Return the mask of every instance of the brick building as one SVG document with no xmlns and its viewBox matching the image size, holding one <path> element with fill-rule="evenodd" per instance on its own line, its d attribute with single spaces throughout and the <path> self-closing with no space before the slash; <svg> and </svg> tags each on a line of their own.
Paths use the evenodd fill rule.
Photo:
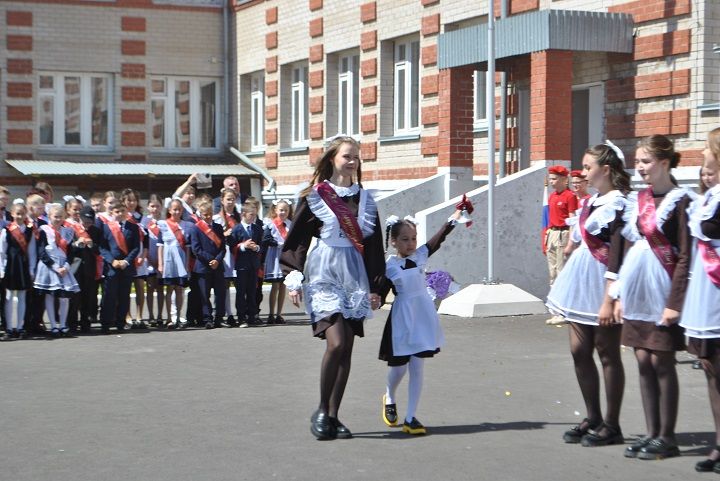
<svg viewBox="0 0 720 481">
<path fill-rule="evenodd" d="M 486 29 L 489 3 L 446 0 L 5 0 L 0 3 L 0 159 L 0 183 L 26 187 L 30 176 L 41 177 L 66 190 L 86 191 L 122 187 L 129 182 L 143 191 L 168 191 L 192 171 L 242 175 L 246 190 L 261 191 L 258 172 L 243 166 L 229 148 L 234 147 L 276 180 L 280 192 L 290 193 L 309 176 L 326 139 L 342 131 L 361 139 L 365 181 L 385 190 L 444 171 L 463 178 L 487 172 L 487 123 L 485 111 Z M 578 151 L 609 137 L 630 154 L 638 138 L 653 133 L 671 134 L 684 157 L 683 165 L 698 165 L 706 132 L 718 123 L 720 96 L 720 55 L 712 50 L 720 41 L 720 3 L 713 0 L 495 0 L 498 71 L 506 74 L 506 171 L 513 172 L 541 160 L 579 160 Z M 496 77 L 496 114 L 499 119 L 502 93 L 499 73 Z"/>
<path fill-rule="evenodd" d="M 488 3 L 459 0 L 258 0 L 238 3 L 234 6 L 238 116 L 232 130 L 235 141 L 274 176 L 282 189 L 307 179 L 326 139 L 340 132 L 353 134 L 362 141 L 363 179 L 373 181 L 421 178 L 440 172 L 481 175 L 487 172 L 487 128 L 484 94 Z M 495 0 L 497 70 L 506 74 L 506 171 L 513 172 L 541 160 L 568 160 L 579 166 L 582 149 L 611 138 L 631 156 L 638 138 L 655 133 L 670 135 L 683 155 L 683 165 L 699 165 L 706 132 L 718 125 L 720 93 L 720 55 L 712 50 L 720 41 L 720 3 L 713 0 Z M 500 117 L 500 73 L 496 77 L 496 116 Z"/>
<path fill-rule="evenodd" d="M 224 92 L 227 63 L 223 46 L 224 0 L 3 0 L 0 4 L 0 108 L 0 156 L 0 182 L 22 193 L 34 178 L 43 178 L 62 192 L 86 192 L 131 186 L 143 192 L 169 193 L 192 172 L 213 172 L 219 185 L 223 175 L 235 173 L 249 192 L 252 178 L 259 193 L 259 174 L 237 164 L 239 160 L 228 152 L 229 98 Z"/>
</svg>

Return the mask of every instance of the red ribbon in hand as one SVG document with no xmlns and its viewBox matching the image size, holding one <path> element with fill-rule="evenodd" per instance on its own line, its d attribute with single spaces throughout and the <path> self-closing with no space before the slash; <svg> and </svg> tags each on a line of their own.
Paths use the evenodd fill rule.
<svg viewBox="0 0 720 481">
<path fill-rule="evenodd" d="M 467 212 L 467 214 L 472 214 L 474 208 L 470 200 L 464 194 L 461 201 L 455 206 L 456 209 Z M 472 220 L 466 223 L 467 228 L 472 225 Z"/>
</svg>

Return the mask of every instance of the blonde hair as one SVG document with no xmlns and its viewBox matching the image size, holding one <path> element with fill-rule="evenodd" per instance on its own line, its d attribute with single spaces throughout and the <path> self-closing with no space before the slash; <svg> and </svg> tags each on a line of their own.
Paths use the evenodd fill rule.
<svg viewBox="0 0 720 481">
<path fill-rule="evenodd" d="M 26 197 L 26 204 L 29 206 L 34 206 L 42 204 L 45 204 L 45 200 L 41 195 L 37 194 L 32 194 Z"/>
<path fill-rule="evenodd" d="M 206 201 L 202 201 L 197 204 L 196 210 L 201 213 L 212 212 L 213 210 L 213 206 L 211 202 Z"/>
<path fill-rule="evenodd" d="M 57 204 L 53 204 L 48 210 L 48 215 L 51 215 L 57 212 L 59 212 L 62 214 L 63 218 L 66 217 L 66 213 L 65 208 L 61 205 Z"/>
<path fill-rule="evenodd" d="M 703 159 L 703 166 L 717 171 L 720 170 L 720 128 L 715 128 L 708 133 L 707 143 L 709 149 L 713 155 L 712 156 L 713 158 L 709 160 L 706 158 Z"/>
</svg>

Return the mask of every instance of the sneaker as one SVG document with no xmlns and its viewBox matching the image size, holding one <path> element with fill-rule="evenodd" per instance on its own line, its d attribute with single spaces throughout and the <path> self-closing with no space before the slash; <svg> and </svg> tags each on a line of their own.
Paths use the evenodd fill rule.
<svg viewBox="0 0 720 481">
<path fill-rule="evenodd" d="M 407 433 L 413 435 L 422 435 L 426 434 L 426 429 L 414 416 L 409 424 L 406 420 L 403 424 L 402 428 L 402 432 Z"/>
<path fill-rule="evenodd" d="M 637 455 L 637 459 L 650 460 L 659 460 L 667 458 L 679 456 L 680 452 L 678 446 L 672 445 L 660 438 L 656 438 L 649 441 L 645 447 L 641 448 Z"/>
<path fill-rule="evenodd" d="M 249 326 L 248 322 L 246 321 L 244 321 L 240 323 L 239 327 L 242 328 L 248 328 Z"/>
<path fill-rule="evenodd" d="M 546 325 L 561 325 L 569 323 L 566 319 L 561 316 L 557 315 L 546 320 Z"/>
<path fill-rule="evenodd" d="M 226 322 L 229 328 L 230 327 L 236 327 L 239 325 L 234 317 L 235 316 L 230 315 L 229 317 L 228 315 Z"/>
<path fill-rule="evenodd" d="M 387 395 L 382 395 L 382 407 L 383 405 L 382 414 L 382 418 L 384 422 L 387 426 L 393 427 L 397 426 L 397 420 L 398 422 L 396 404 L 388 404 L 386 401 Z"/>
<path fill-rule="evenodd" d="M 0 339 L 0 341 L 9 341 L 13 340 L 13 337 L 11 332 L 5 332 Z"/>
</svg>

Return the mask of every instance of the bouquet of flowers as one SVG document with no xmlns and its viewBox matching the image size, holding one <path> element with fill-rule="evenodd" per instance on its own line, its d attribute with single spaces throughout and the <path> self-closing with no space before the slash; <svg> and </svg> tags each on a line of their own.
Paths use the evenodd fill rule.
<svg viewBox="0 0 720 481">
<path fill-rule="evenodd" d="M 460 285 L 456 283 L 450 274 L 446 271 L 436 271 L 426 272 L 426 283 L 428 292 L 433 301 L 439 301 L 459 291 Z"/>
</svg>

